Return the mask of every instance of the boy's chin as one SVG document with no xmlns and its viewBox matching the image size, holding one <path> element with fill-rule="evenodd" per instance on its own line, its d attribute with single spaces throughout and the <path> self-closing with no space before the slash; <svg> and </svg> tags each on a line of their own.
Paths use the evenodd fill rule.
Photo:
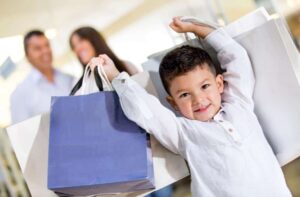
<svg viewBox="0 0 300 197">
<path fill-rule="evenodd" d="M 209 117 L 211 116 L 207 117 L 195 117 L 195 121 L 196 120 L 204 122 L 210 121 L 213 117 Z"/>
<path fill-rule="evenodd" d="M 201 122 L 206 122 L 212 120 L 214 116 L 216 113 L 214 111 L 210 110 L 207 111 L 207 112 L 200 114 L 194 114 L 194 120 L 203 121 Z"/>
<path fill-rule="evenodd" d="M 185 116 L 185 118 L 192 120 L 195 120 L 205 122 L 209 121 L 214 117 L 212 116 L 197 116 L 189 117 Z"/>
</svg>

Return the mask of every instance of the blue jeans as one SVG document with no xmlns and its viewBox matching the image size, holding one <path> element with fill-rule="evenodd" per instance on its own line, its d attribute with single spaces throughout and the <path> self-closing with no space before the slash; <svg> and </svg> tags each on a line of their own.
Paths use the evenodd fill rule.
<svg viewBox="0 0 300 197">
<path fill-rule="evenodd" d="M 172 197 L 173 190 L 172 186 L 167 186 L 163 188 L 150 194 L 144 197 Z"/>
</svg>

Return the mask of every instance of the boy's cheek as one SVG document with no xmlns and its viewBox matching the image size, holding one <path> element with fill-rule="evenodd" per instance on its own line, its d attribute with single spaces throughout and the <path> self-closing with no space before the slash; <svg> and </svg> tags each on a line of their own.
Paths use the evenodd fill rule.
<svg viewBox="0 0 300 197">
<path fill-rule="evenodd" d="M 189 104 L 187 103 L 182 103 L 178 105 L 179 111 L 182 115 L 187 116 L 191 113 L 191 108 Z"/>
</svg>

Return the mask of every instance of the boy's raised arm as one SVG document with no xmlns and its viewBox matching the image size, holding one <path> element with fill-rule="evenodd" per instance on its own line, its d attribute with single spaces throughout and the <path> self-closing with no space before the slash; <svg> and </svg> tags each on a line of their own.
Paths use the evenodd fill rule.
<svg viewBox="0 0 300 197">
<path fill-rule="evenodd" d="M 163 145 L 173 152 L 179 154 L 180 144 L 180 136 L 182 133 L 182 126 L 175 114 L 168 109 L 163 106 L 157 98 L 147 93 L 142 87 L 129 77 L 129 75 L 125 72 L 123 72 L 115 78 L 112 82 L 112 84 L 116 91 L 119 96 L 122 108 L 127 117 L 131 120 L 135 122 L 141 127 L 145 129 L 148 132 L 154 135 L 160 142 Z"/>
<path fill-rule="evenodd" d="M 223 74 L 225 85 L 224 92 L 222 98 L 224 102 L 232 103 L 238 101 L 244 106 L 245 106 L 252 110 L 254 106 L 252 97 L 253 95 L 255 79 L 250 60 L 246 51 L 243 47 L 234 40 L 221 28 L 214 31 L 205 37 L 205 41 L 208 43 L 216 50 L 218 59 L 222 67 L 225 71 Z"/>
<path fill-rule="evenodd" d="M 111 82 L 119 97 L 122 108 L 126 116 L 131 120 L 137 123 L 140 127 L 144 128 L 147 132 L 153 134 L 160 142 L 163 145 L 173 152 L 179 154 L 180 149 L 181 145 L 180 135 L 182 134 L 182 127 L 181 123 L 174 113 L 168 109 L 163 106 L 157 98 L 147 93 L 142 87 L 129 77 L 129 75 L 125 72 L 120 73 L 116 68 L 114 64 L 110 58 L 106 55 L 101 55 L 97 58 L 90 60 L 92 69 L 98 64 L 102 64 L 105 72 L 108 78 Z"/>
</svg>

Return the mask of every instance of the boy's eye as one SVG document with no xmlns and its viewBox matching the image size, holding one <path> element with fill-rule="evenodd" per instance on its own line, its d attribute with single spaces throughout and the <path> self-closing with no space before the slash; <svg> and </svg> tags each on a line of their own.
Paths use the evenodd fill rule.
<svg viewBox="0 0 300 197">
<path fill-rule="evenodd" d="M 206 89 L 211 85 L 209 84 L 204 84 L 203 86 L 202 84 L 202 89 Z"/>
<path fill-rule="evenodd" d="M 186 93 L 184 93 L 179 96 L 180 98 L 184 98 L 188 96 L 190 94 Z"/>
</svg>

